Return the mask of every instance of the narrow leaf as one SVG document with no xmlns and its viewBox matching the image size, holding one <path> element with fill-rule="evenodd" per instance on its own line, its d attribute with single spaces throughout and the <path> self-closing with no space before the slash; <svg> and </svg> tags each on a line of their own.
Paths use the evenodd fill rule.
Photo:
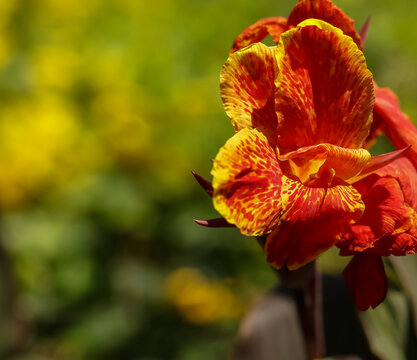
<svg viewBox="0 0 417 360">
<path fill-rule="evenodd" d="M 199 175 L 193 171 L 191 171 L 192 174 L 197 181 L 204 190 L 211 196 L 213 195 L 213 190 L 212 183 L 208 180 Z"/>
<path fill-rule="evenodd" d="M 359 34 L 362 42 L 363 47 L 364 47 L 368 33 L 369 27 L 371 21 L 371 17 L 369 16 L 362 27 Z"/>
<path fill-rule="evenodd" d="M 221 227 L 235 227 L 235 225 L 229 223 L 223 218 L 214 218 L 216 219 L 202 220 L 194 219 L 194 223 L 195 222 L 200 225 L 207 227 L 212 227 L 216 228 Z"/>
</svg>

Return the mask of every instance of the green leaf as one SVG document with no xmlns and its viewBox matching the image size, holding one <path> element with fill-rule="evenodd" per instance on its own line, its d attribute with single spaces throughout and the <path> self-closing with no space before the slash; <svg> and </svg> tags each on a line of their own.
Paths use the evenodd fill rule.
<svg viewBox="0 0 417 360">
<path fill-rule="evenodd" d="M 405 351 L 407 342 L 408 330 L 408 325 L 409 311 L 406 298 L 401 292 L 394 290 L 390 290 L 385 301 L 373 310 L 369 310 L 359 313 L 359 317 L 361 321 L 372 352 L 382 360 L 406 360 L 406 356 Z"/>
<path fill-rule="evenodd" d="M 414 329 L 417 334 L 417 285 L 416 281 L 417 277 L 417 254 L 415 255 L 409 255 L 402 257 L 396 257 L 392 256 L 389 258 L 394 267 L 399 278 L 410 300 L 413 310 Z"/>
</svg>

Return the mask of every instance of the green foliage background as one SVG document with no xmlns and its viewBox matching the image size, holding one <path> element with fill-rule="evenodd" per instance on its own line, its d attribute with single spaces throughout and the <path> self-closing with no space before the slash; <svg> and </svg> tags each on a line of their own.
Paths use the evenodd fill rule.
<svg viewBox="0 0 417 360">
<path fill-rule="evenodd" d="M 191 168 L 208 178 L 213 157 L 233 131 L 219 98 L 219 73 L 236 35 L 246 27 L 262 17 L 288 15 L 296 1 L 248 0 L 7 0 L 0 3 L 0 359 L 165 359 L 198 360 L 226 358 L 231 352 L 239 321 L 254 299 L 273 287 L 276 281 L 254 239 L 244 238 L 234 229 L 205 229 L 194 224 L 192 219 L 217 217 L 210 200 L 189 175 Z M 334 2 L 361 26 L 369 14 L 372 18 L 365 54 L 378 85 L 391 87 L 400 97 L 404 110 L 417 119 L 417 67 L 417 2 L 401 0 L 340 0 Z M 324 271 L 340 271 L 342 264 L 331 253 L 321 261 Z M 383 142 L 376 151 L 387 150 Z"/>
</svg>

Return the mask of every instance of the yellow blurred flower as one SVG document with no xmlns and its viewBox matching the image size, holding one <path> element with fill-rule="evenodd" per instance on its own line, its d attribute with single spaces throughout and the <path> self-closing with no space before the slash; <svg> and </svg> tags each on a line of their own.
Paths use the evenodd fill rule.
<svg viewBox="0 0 417 360">
<path fill-rule="evenodd" d="M 122 161 L 129 162 L 133 164 L 137 162 L 146 151 L 149 145 L 150 132 L 150 128 L 141 115 L 140 95 L 133 91 L 127 91 L 123 90 L 104 92 L 96 97 L 91 106 L 91 113 L 94 124 L 99 135 L 104 142 L 106 147 L 114 157 Z"/>
<path fill-rule="evenodd" d="M 40 15 L 44 16 L 44 17 L 59 21 L 78 20 L 85 18 L 93 12 L 96 8 L 98 4 L 98 0 L 38 0 L 37 6 L 39 10 Z"/>
<path fill-rule="evenodd" d="M 1 1 L 0 4 L 0 24 L 3 24 L 9 21 L 12 14 L 14 13 L 18 6 L 18 0 L 9 0 L 5 1 Z"/>
<path fill-rule="evenodd" d="M 5 66 L 9 61 L 11 57 L 13 54 L 13 47 L 14 45 L 12 40 L 11 39 L 11 34 L 7 32 L 7 30 L 0 29 L 0 68 Z"/>
<path fill-rule="evenodd" d="M 34 67 L 33 78 L 34 86 L 37 88 L 43 88 L 57 90 L 65 90 L 69 89 L 76 79 L 76 72 L 80 63 L 80 58 L 79 54 L 69 47 L 61 46 L 43 46 L 35 49 L 32 54 L 32 62 Z M 0 48 L 0 60 L 1 58 L 1 46 Z"/>
<path fill-rule="evenodd" d="M 195 324 L 207 324 L 217 322 L 226 319 L 239 317 L 242 312 L 243 304 L 235 294 L 222 283 L 210 281 L 203 276 L 203 274 L 196 269 L 188 268 L 180 268 L 167 277 L 164 288 L 166 299 L 176 306 L 184 318 L 188 321 Z"/>
<path fill-rule="evenodd" d="M 28 198 L 36 196 L 38 192 L 60 183 L 75 173 L 93 167 L 99 166 L 100 162 L 97 158 L 97 146 L 91 147 L 86 146 L 87 137 L 83 136 L 75 111 L 68 102 L 53 96 L 43 96 L 32 99 L 20 99 L 1 109 L 0 134 L 0 208 L 6 208 L 20 204 Z M 96 150 L 89 153 L 90 148 Z"/>
<path fill-rule="evenodd" d="M 17 0 L 10 0 L 6 1 L 0 1 L 0 68 L 6 65 L 10 59 L 13 54 L 14 43 L 13 38 L 13 32 L 9 29 L 10 21 L 14 13 L 17 8 Z"/>
<path fill-rule="evenodd" d="M 123 51 L 119 48 L 114 49 L 107 47 L 102 44 L 93 44 L 94 46 L 86 51 L 85 55 L 88 60 L 83 65 L 84 76 L 86 80 L 91 86 L 94 89 L 99 92 L 108 91 L 127 91 L 125 90 L 132 91 L 132 87 L 134 83 L 134 75 L 133 70 L 129 63 L 128 52 L 128 48 Z"/>
</svg>

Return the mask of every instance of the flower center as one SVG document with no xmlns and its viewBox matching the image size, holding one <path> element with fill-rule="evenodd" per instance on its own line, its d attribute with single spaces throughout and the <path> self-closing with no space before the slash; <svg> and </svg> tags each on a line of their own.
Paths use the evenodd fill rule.
<svg viewBox="0 0 417 360">
<path fill-rule="evenodd" d="M 283 173 L 289 177 L 296 178 L 305 185 L 311 187 L 328 187 L 336 185 L 358 174 L 369 161 L 371 156 L 367 150 L 363 149 L 349 149 L 330 144 L 320 144 L 301 148 L 295 151 L 289 152 L 278 156 Z"/>
</svg>

